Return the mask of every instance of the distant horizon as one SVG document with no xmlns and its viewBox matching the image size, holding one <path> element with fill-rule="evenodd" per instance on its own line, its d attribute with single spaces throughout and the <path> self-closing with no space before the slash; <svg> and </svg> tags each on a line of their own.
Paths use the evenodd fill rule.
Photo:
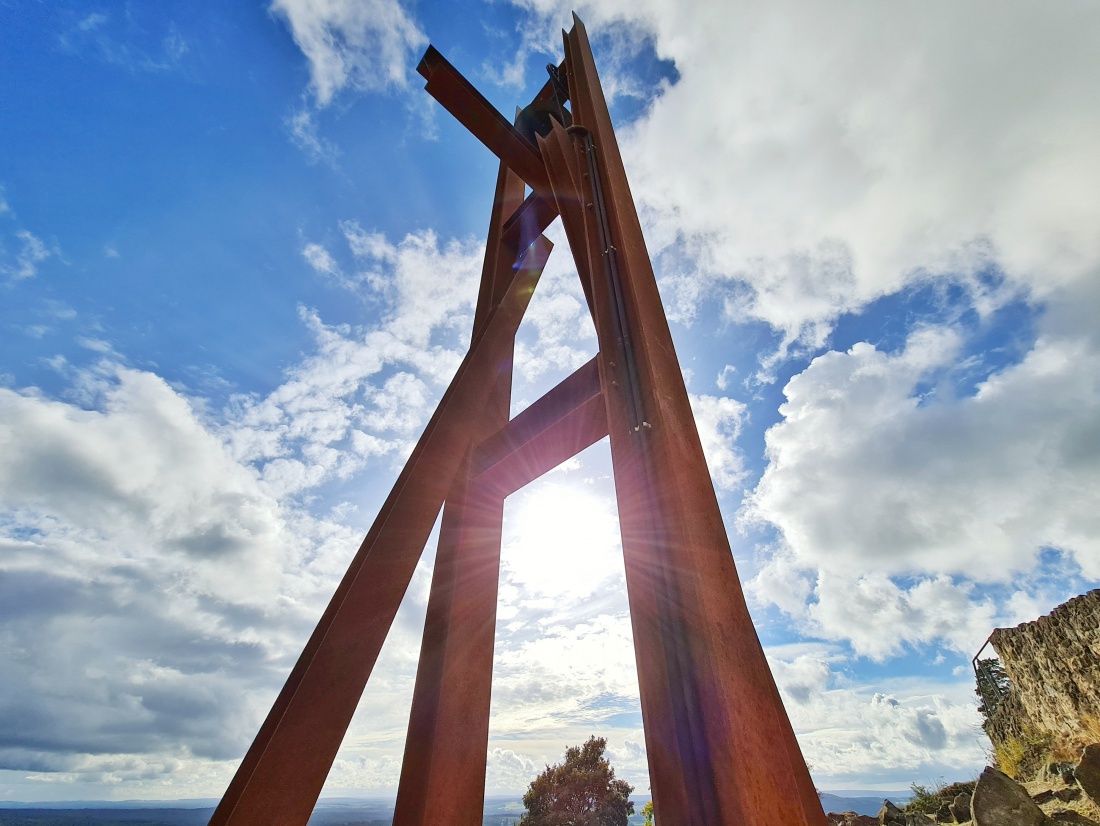
<svg viewBox="0 0 1100 826">
<path fill-rule="evenodd" d="M 215 807 L 221 798 L 158 798 L 150 799 L 106 800 L 86 799 L 47 801 L 29 801 L 0 800 L 0 809 L 11 808 L 44 808 L 48 809 L 81 808 L 181 808 L 194 809 Z M 873 798 L 881 795 L 907 798 L 911 794 L 911 790 L 891 789 L 875 789 L 845 790 L 819 789 L 819 793 L 845 798 Z M 396 792 L 391 795 L 335 796 L 322 796 L 317 803 L 318 808 L 359 802 L 393 804 L 396 800 Z M 485 796 L 486 801 L 503 799 L 522 800 L 523 792 L 513 794 L 494 794 Z M 648 793 L 632 793 L 630 799 L 636 801 L 647 801 L 653 796 Z"/>
</svg>

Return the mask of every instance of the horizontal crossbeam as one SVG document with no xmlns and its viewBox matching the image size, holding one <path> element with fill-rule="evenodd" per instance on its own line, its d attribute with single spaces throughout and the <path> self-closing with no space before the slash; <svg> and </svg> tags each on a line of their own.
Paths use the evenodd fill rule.
<svg viewBox="0 0 1100 826">
<path fill-rule="evenodd" d="M 434 47 L 429 46 L 418 67 L 418 71 L 427 81 L 426 90 L 477 138 L 539 194 L 549 195 L 549 187 L 543 162 L 537 148 L 529 141 L 452 65 Z"/>
<path fill-rule="evenodd" d="M 473 471 L 478 482 L 489 486 L 505 496 L 514 492 L 609 434 L 597 362 L 595 357 L 576 371 L 515 417 L 502 429 L 482 443 L 475 453 Z"/>
</svg>

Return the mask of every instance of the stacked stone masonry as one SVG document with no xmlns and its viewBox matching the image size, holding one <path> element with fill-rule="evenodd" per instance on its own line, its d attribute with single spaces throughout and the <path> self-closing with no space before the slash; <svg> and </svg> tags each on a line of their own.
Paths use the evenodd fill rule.
<svg viewBox="0 0 1100 826">
<path fill-rule="evenodd" d="M 1003 743 L 1012 738 L 1048 736 L 1057 741 L 1074 742 L 1087 735 L 1088 726 L 1100 726 L 1100 588 L 1065 602 L 1047 615 L 1014 628 L 996 629 L 989 639 L 1010 681 L 1009 693 L 990 716 L 986 729 L 993 743 Z"/>
</svg>

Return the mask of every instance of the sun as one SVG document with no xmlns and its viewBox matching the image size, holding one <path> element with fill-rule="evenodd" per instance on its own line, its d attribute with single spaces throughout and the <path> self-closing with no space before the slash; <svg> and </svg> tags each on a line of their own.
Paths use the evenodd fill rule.
<svg viewBox="0 0 1100 826">
<path fill-rule="evenodd" d="M 533 484 L 517 495 L 505 514 L 506 548 L 503 563 L 517 584 L 542 595 L 586 595 L 612 576 L 622 575 L 623 566 L 618 521 L 612 497 L 600 495 L 587 484 L 547 481 Z"/>
</svg>

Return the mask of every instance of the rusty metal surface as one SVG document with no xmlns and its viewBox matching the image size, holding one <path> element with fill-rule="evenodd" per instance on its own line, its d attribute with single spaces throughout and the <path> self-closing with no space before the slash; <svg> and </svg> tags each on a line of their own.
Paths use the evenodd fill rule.
<svg viewBox="0 0 1100 826">
<path fill-rule="evenodd" d="M 476 826 L 481 823 L 485 778 L 504 494 L 474 481 L 473 457 L 477 444 L 507 423 L 511 398 L 513 342 L 506 342 L 498 356 L 499 369 L 459 473 L 446 502 L 435 563 L 393 823 L 400 826 L 446 822 Z M 516 254 L 501 243 L 505 223 L 524 204 L 524 183 L 501 162 L 497 180 L 472 339 L 477 340 L 509 284 Z"/>
<path fill-rule="evenodd" d="M 515 253 L 519 253 L 536 237 L 549 227 L 557 215 L 554 203 L 532 192 L 520 207 L 506 222 L 502 232 L 502 241 Z"/>
<path fill-rule="evenodd" d="M 531 246 L 499 305 L 492 310 L 486 328 L 463 362 L 335 594 L 210 821 L 213 826 L 301 826 L 307 822 L 438 513 L 483 413 L 485 388 L 493 386 L 500 352 L 511 343 L 552 246 L 544 237 Z"/>
<path fill-rule="evenodd" d="M 824 816 L 746 607 L 634 206 L 583 24 L 577 18 L 566 38 L 566 56 L 574 123 L 584 127 L 590 137 L 604 209 L 586 209 L 586 237 L 621 526 L 655 812 L 664 826 L 731 824 L 823 824 Z M 564 138 L 559 134 L 560 165 L 581 166 L 565 154 Z M 575 152 L 586 151 L 574 136 Z M 590 204 L 601 196 L 594 186 Z"/>
<path fill-rule="evenodd" d="M 419 65 L 429 91 L 501 160 L 470 350 L 216 811 L 210 824 L 305 826 L 444 498 L 446 502 L 402 769 L 395 825 L 416 826 L 445 822 L 476 826 L 482 819 L 503 497 L 609 434 L 654 805 L 661 826 L 733 826 L 737 824 L 823 826 L 824 815 L 747 609 L 584 27 L 575 16 L 573 30 L 564 34 L 565 59 L 528 109 L 530 142 L 432 47 Z M 514 336 L 551 247 L 542 232 L 560 214 L 597 332 L 599 355 L 509 422 L 508 416 Z M 549 101 L 570 126 L 546 114 Z M 571 113 L 559 111 L 567 93 Z M 524 181 L 535 191 L 524 199 Z"/>
<path fill-rule="evenodd" d="M 477 826 L 481 825 L 484 795 L 504 496 L 465 477 L 447 502 L 434 571 L 394 820 L 395 826 L 444 823 Z"/>
<path fill-rule="evenodd" d="M 472 472 L 479 481 L 506 496 L 514 492 L 606 436 L 608 432 L 597 363 L 595 358 L 581 367 L 483 442 L 475 453 Z"/>
<path fill-rule="evenodd" d="M 427 81 L 426 90 L 434 97 L 463 125 L 539 194 L 548 192 L 545 169 L 536 147 L 506 119 L 433 47 L 429 46 L 417 70 Z"/>
</svg>

